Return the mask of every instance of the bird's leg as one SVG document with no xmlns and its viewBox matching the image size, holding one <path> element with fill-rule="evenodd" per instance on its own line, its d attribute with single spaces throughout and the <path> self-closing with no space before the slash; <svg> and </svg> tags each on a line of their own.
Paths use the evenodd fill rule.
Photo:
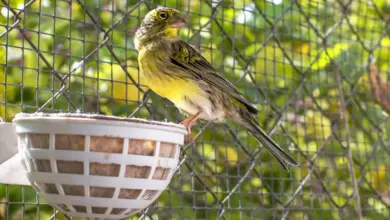
<svg viewBox="0 0 390 220">
<path fill-rule="evenodd" d="M 198 119 L 201 113 L 200 110 L 198 113 L 185 119 L 185 120 L 180 123 L 181 124 L 185 126 L 188 133 L 186 137 L 186 139 L 189 139 L 192 145 L 193 143 L 194 145 L 194 140 L 192 136 L 191 129 L 192 124 Z"/>
</svg>

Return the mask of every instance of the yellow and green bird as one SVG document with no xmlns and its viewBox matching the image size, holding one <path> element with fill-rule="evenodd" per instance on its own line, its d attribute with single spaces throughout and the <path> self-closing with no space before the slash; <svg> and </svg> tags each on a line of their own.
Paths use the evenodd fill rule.
<svg viewBox="0 0 390 220">
<path fill-rule="evenodd" d="M 138 60 L 141 73 L 147 86 L 159 95 L 166 98 L 172 102 L 184 113 L 191 115 L 182 122 L 191 136 L 191 126 L 198 118 L 209 121 L 219 123 L 230 119 L 241 125 L 249 131 L 277 160 L 285 170 L 288 170 L 288 165 L 296 166 L 299 164 L 280 148 L 262 129 L 252 114 L 257 114 L 258 110 L 249 103 L 232 84 L 219 74 L 213 66 L 196 50 L 188 44 L 178 38 L 178 30 L 187 23 L 178 10 L 165 7 L 158 7 L 147 14 L 135 35 L 134 43 L 139 53 Z"/>
</svg>

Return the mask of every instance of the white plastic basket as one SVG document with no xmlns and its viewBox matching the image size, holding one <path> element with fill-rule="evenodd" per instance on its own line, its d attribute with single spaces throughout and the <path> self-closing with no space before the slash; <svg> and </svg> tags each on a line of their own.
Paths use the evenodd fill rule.
<svg viewBox="0 0 390 220">
<path fill-rule="evenodd" d="M 85 218 L 120 219 L 133 215 L 150 205 L 168 185 L 178 163 L 180 149 L 179 145 L 183 144 L 186 131 L 183 127 L 171 123 L 151 122 L 146 120 L 75 114 L 18 114 L 14 120 L 18 137 L 18 149 L 24 161 L 30 183 L 48 202 L 67 215 Z"/>
</svg>

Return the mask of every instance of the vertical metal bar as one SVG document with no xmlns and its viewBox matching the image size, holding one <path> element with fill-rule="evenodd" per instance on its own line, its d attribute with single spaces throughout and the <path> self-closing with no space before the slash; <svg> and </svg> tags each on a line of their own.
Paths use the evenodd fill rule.
<svg viewBox="0 0 390 220">
<path fill-rule="evenodd" d="M 5 57 L 5 71 L 4 78 L 5 82 L 4 87 L 4 101 L 5 99 L 4 108 L 4 120 L 8 121 L 7 120 L 8 117 L 7 114 L 8 95 L 7 91 L 8 77 L 7 77 L 9 70 L 8 58 L 9 56 L 9 33 L 10 32 L 6 31 L 6 38 Z M 6 17 L 7 21 L 6 25 L 7 27 L 8 28 L 10 20 L 10 13 L 11 15 L 10 6 L 10 0 L 8 0 L 7 4 L 6 5 L 7 13 Z"/>
<path fill-rule="evenodd" d="M 9 190 L 9 186 L 7 183 L 5 186 L 6 199 L 5 197 L 6 201 L 6 204 L 5 202 L 6 208 L 6 219 L 9 220 L 10 218 L 10 205 Z"/>
<path fill-rule="evenodd" d="M 37 64 L 37 69 L 36 92 L 35 100 L 36 104 L 36 110 L 38 110 L 40 104 L 39 102 L 40 84 L 40 64 L 40 60 L 38 57 Z M 38 4 L 38 19 L 37 30 L 38 28 L 37 35 L 37 46 L 38 50 L 40 50 L 41 28 L 41 16 L 42 5 L 42 1 L 39 1 Z"/>
<path fill-rule="evenodd" d="M 86 48 L 86 31 L 83 31 L 83 37 L 81 41 L 82 41 L 83 47 L 83 51 L 82 56 L 84 60 L 85 64 L 83 66 L 82 84 L 82 90 L 81 94 L 82 98 L 82 110 L 84 113 L 85 109 L 85 85 L 86 87 L 85 78 L 85 69 L 87 64 L 88 66 L 88 60 L 86 60 L 87 49 Z M 83 23 L 85 26 L 86 22 L 86 15 L 84 12 L 83 17 Z M 72 4 L 76 4 L 78 3 L 74 3 Z M 85 0 L 84 3 L 85 5 Z M 83 10 L 85 10 L 84 8 Z M 69 80 L 70 82 L 70 79 Z"/>
<path fill-rule="evenodd" d="M 72 42 L 74 39 L 72 35 L 72 20 L 73 10 L 72 6 L 73 2 L 71 1 L 68 2 L 69 6 L 69 21 L 68 47 L 68 54 L 67 52 L 68 60 L 68 71 L 69 73 L 72 69 Z M 71 81 L 72 77 L 70 74 L 67 81 L 69 82 L 67 84 L 69 85 L 68 90 L 71 94 L 72 89 L 72 85 Z M 82 98 L 81 110 L 84 112 L 84 103 Z M 66 110 L 70 111 L 71 107 L 69 102 L 68 104 L 68 109 Z M 85 64 L 83 67 L 83 73 L 85 73 Z M 84 31 L 83 31 L 84 33 L 86 32 Z"/>
</svg>

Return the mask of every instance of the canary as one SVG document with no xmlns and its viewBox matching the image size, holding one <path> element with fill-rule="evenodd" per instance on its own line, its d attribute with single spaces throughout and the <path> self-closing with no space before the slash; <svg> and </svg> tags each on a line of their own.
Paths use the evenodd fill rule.
<svg viewBox="0 0 390 220">
<path fill-rule="evenodd" d="M 195 49 L 185 42 L 179 39 L 179 29 L 186 25 L 186 21 L 178 10 L 161 6 L 150 11 L 145 17 L 135 35 L 134 44 L 138 52 L 138 59 L 141 76 L 147 86 L 157 94 L 170 100 L 181 112 L 191 116 L 181 123 L 186 127 L 190 136 L 191 134 L 191 127 L 197 119 L 201 119 L 217 123 L 222 123 L 230 119 L 244 127 L 274 156 L 284 169 L 288 171 L 288 166 L 296 166 L 299 164 L 280 148 L 277 143 L 270 138 L 263 130 L 258 123 L 253 115 L 258 113 L 258 110 L 249 103 L 232 84 L 219 74 L 213 66 Z"/>
</svg>

